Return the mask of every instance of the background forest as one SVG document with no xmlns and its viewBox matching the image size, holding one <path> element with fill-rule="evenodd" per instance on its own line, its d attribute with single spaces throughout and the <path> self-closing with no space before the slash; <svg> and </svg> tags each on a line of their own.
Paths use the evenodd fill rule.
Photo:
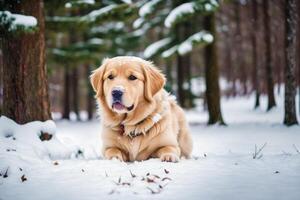
<svg viewBox="0 0 300 200">
<path fill-rule="evenodd" d="M 44 20 L 45 24 L 39 24 L 39 33 L 35 32 L 36 27 L 20 24 L 13 29 L 7 31 L 4 25 L 12 26 L 14 22 L 9 22 L 9 17 L 5 18 L 5 14 L 0 15 L 5 23 L 2 27 L 2 39 L 0 87 L 0 111 L 5 115 L 17 119 L 17 113 L 10 113 L 11 107 L 15 107 L 19 103 L 12 103 L 13 95 L 5 94 L 5 80 L 7 78 L 14 82 L 21 79 L 15 72 L 16 68 L 8 66 L 14 65 L 24 57 L 33 58 L 26 53 L 33 50 L 25 47 L 28 40 L 22 42 L 21 37 L 35 39 L 33 34 L 45 34 L 45 59 L 47 72 L 49 93 L 44 96 L 49 95 L 52 115 L 54 119 L 90 120 L 95 117 L 95 106 L 92 89 L 89 82 L 91 71 L 99 66 L 103 58 L 124 55 L 130 55 L 152 60 L 166 75 L 168 81 L 165 88 L 176 96 L 181 106 L 188 109 L 197 106 L 201 106 L 209 112 L 208 124 L 221 123 L 226 123 L 222 117 L 220 102 L 220 97 L 232 98 L 238 96 L 256 95 L 253 109 L 260 107 L 260 96 L 267 95 L 268 99 L 267 112 L 277 105 L 274 93 L 279 93 L 285 82 L 286 92 L 285 120 L 285 124 L 293 124 L 297 122 L 295 101 L 296 89 L 300 82 L 300 37 L 299 2 L 291 0 L 264 0 L 218 1 L 210 0 L 186 1 L 177 0 L 129 1 L 102 1 L 86 0 L 84 1 L 46 1 L 40 5 L 27 1 L 21 6 L 11 2 L 1 1 L 1 8 L 6 8 L 12 12 L 19 10 L 28 15 L 36 16 Z M 46 115 L 35 119 L 50 119 L 49 104 L 46 97 L 43 101 L 47 111 Z M 43 45 L 38 45 L 32 55 L 36 57 L 43 56 Z M 18 45 L 24 45 L 23 56 L 15 49 Z M 23 122 L 30 121 L 35 118 L 28 116 L 16 121 Z M 16 47 L 12 46 L 6 39 L 14 37 Z M 29 81 L 26 87 L 30 90 L 34 88 Z M 9 51 L 12 56 L 6 56 Z M 28 34 L 21 32 L 34 32 Z"/>
</svg>

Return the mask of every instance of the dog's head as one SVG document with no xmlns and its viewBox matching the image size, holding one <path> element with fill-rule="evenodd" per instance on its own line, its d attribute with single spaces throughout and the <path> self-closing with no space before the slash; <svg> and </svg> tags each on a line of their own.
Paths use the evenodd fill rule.
<svg viewBox="0 0 300 200">
<path fill-rule="evenodd" d="M 133 111 L 137 107 L 139 103 L 144 101 L 151 102 L 153 101 L 153 97 L 157 92 L 163 88 L 165 82 L 165 78 L 155 66 L 150 62 L 137 57 L 122 56 L 104 60 L 102 65 L 92 73 L 91 78 L 91 83 L 96 93 L 96 97 L 110 109 L 114 112 L 121 114 L 122 113 L 127 113 Z"/>
</svg>

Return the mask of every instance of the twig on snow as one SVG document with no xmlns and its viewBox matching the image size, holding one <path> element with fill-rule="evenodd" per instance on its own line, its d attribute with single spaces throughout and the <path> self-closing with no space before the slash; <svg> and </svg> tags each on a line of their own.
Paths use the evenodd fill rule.
<svg viewBox="0 0 300 200">
<path fill-rule="evenodd" d="M 264 148 L 266 147 L 267 143 L 264 143 L 264 145 L 258 149 L 256 143 L 255 146 L 255 150 L 253 154 L 253 159 L 259 159 L 263 157 L 263 154 L 261 153 Z"/>
<path fill-rule="evenodd" d="M 294 143 L 293 146 L 295 150 L 299 155 L 300 153 L 300 152 L 296 145 Z"/>
</svg>

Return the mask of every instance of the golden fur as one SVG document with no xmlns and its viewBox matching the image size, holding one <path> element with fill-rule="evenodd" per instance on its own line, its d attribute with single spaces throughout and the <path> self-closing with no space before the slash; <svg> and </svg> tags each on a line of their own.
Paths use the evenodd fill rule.
<svg viewBox="0 0 300 200">
<path fill-rule="evenodd" d="M 91 83 L 96 93 L 96 97 L 99 104 L 102 127 L 103 155 L 108 159 L 116 158 L 122 161 L 126 161 L 145 160 L 152 157 L 159 158 L 163 161 L 178 162 L 180 157 L 184 157 L 189 158 L 192 150 L 192 142 L 183 110 L 179 107 L 175 101 L 163 88 L 165 81 L 163 74 L 150 62 L 137 57 L 122 56 L 104 60 L 102 66 L 95 70 L 91 76 Z M 115 109 L 112 101 L 112 90 L 116 87 L 121 87 L 125 90 L 121 101 L 125 109 Z M 133 74 L 137 79 L 132 81 L 128 77 Z"/>
</svg>

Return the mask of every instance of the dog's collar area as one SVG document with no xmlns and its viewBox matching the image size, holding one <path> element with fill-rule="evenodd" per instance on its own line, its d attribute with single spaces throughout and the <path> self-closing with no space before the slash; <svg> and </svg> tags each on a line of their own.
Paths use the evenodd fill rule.
<svg viewBox="0 0 300 200">
<path fill-rule="evenodd" d="M 153 123 L 152 127 L 151 126 L 147 132 L 151 129 L 154 125 L 160 121 L 162 117 L 162 115 L 158 113 L 155 113 L 151 119 Z M 119 133 L 121 136 L 125 136 L 125 128 L 124 124 L 121 123 L 119 126 Z M 128 136 L 131 136 L 129 137 L 134 138 L 138 136 L 143 135 L 143 133 L 138 133 L 130 132 Z M 139 124 L 143 123 L 147 118 L 144 119 L 137 124 Z"/>
<path fill-rule="evenodd" d="M 121 136 L 125 136 L 125 128 L 123 124 L 120 124 L 119 127 L 119 133 Z M 134 138 L 141 135 L 143 134 L 141 133 L 136 134 L 132 132 L 128 135 L 132 138 Z"/>
</svg>

